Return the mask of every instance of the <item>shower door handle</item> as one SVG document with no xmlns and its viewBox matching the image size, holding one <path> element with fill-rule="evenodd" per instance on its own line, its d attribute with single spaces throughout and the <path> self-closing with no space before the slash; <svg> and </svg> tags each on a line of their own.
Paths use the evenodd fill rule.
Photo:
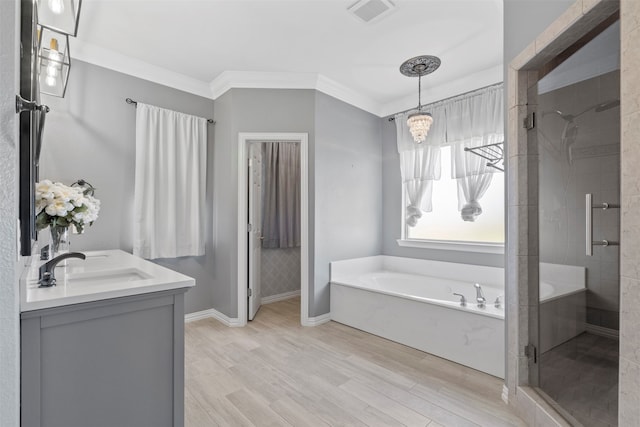
<svg viewBox="0 0 640 427">
<path fill-rule="evenodd" d="M 593 241 L 592 236 L 593 232 L 592 215 L 592 211 L 593 207 L 592 202 L 592 194 L 588 192 L 585 196 L 585 220 L 586 228 L 585 232 L 586 254 L 588 256 L 593 256 Z"/>
<path fill-rule="evenodd" d="M 587 193 L 585 196 L 585 220 L 586 230 L 585 234 L 586 254 L 588 256 L 593 256 L 593 246 L 601 246 L 605 247 L 610 246 L 618 246 L 619 243 L 606 240 L 593 241 L 593 220 L 592 213 L 593 209 L 600 209 L 604 210 L 621 207 L 619 205 L 606 203 L 607 202 L 594 205 L 593 202 L 593 197 L 591 193 Z"/>
</svg>

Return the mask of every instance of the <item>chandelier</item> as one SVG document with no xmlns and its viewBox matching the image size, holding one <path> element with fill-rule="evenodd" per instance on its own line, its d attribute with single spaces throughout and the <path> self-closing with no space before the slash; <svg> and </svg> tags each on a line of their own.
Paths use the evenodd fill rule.
<svg viewBox="0 0 640 427">
<path fill-rule="evenodd" d="M 433 122 L 433 118 L 431 114 L 426 112 L 422 112 L 421 97 L 421 77 L 431 73 L 440 67 L 441 61 L 438 57 L 426 55 L 410 58 L 400 66 L 400 72 L 404 75 L 410 77 L 418 77 L 418 93 L 419 101 L 417 111 L 409 115 L 407 122 L 409 128 L 415 142 L 419 144 L 425 141 L 426 137 Z"/>
</svg>

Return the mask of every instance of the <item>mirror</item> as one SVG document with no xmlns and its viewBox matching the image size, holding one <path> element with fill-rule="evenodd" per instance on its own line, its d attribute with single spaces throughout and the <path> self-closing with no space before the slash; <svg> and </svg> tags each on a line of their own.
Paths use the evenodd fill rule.
<svg viewBox="0 0 640 427">
<path fill-rule="evenodd" d="M 38 74 L 37 17 L 37 9 L 35 0 L 21 0 L 21 49 L 20 72 L 20 92 L 17 98 L 17 111 L 19 115 L 19 168 L 20 172 L 19 185 L 20 254 L 24 256 L 31 255 L 32 246 L 37 237 L 35 226 L 35 183 L 38 178 L 38 171 L 36 155 L 41 144 L 42 129 L 44 125 L 44 114 L 48 108 L 40 105 Z"/>
</svg>

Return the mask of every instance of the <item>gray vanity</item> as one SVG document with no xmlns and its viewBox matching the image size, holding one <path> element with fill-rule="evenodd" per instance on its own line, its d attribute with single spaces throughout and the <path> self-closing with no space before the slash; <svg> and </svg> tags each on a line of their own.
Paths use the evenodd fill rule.
<svg viewBox="0 0 640 427">
<path fill-rule="evenodd" d="M 120 251 L 86 252 L 87 260 L 69 260 L 67 266 L 56 268 L 57 287 L 38 288 L 37 265 L 30 269 L 22 280 L 21 299 L 22 380 L 21 407 L 22 426 L 107 427 L 184 426 L 184 292 L 196 283 L 191 278 Z"/>
</svg>

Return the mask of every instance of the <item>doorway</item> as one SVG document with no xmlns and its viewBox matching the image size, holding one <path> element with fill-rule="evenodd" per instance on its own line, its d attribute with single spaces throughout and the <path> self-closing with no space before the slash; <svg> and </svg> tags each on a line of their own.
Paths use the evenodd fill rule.
<svg viewBox="0 0 640 427">
<path fill-rule="evenodd" d="M 537 377 L 532 377 L 532 384 L 569 421 L 586 426 L 617 426 L 618 406 L 620 286 L 619 254 L 620 224 L 620 26 L 617 20 L 539 80 L 533 90 L 537 90 L 537 105 L 530 108 L 537 110 L 537 133 L 531 135 L 533 144 L 537 142 L 539 158 L 539 288 L 533 291 L 539 294 L 537 347 L 539 351 Z"/>
<path fill-rule="evenodd" d="M 304 133 L 239 133 L 238 198 L 238 317 L 239 325 L 243 326 L 256 315 L 262 302 L 263 285 L 267 285 L 268 293 L 273 294 L 273 283 L 279 281 L 262 274 L 262 260 L 266 252 L 269 268 L 278 271 L 278 266 L 272 263 L 294 263 L 299 260 L 300 307 L 301 325 L 309 325 L 308 308 L 308 163 L 308 135 Z M 274 151 L 266 152 L 268 146 L 270 150 L 278 150 L 278 145 L 289 157 L 293 157 L 299 166 L 299 181 L 298 185 L 299 211 L 290 219 L 299 226 L 299 236 L 291 242 L 281 244 L 279 233 L 274 237 L 273 230 L 263 230 L 263 218 L 273 222 L 271 205 L 265 203 L 265 176 L 271 174 L 265 164 L 273 159 Z M 286 291 L 270 295 L 266 300 L 275 301 L 288 295 L 297 295 L 296 291 Z M 292 274 L 284 274 L 286 278 L 290 283 Z M 267 206 L 268 214 L 264 216 L 265 206 Z M 300 247 L 295 248 L 298 240 Z M 294 267 L 293 274 L 298 274 Z M 284 240 L 288 238 L 285 232 Z"/>
</svg>

